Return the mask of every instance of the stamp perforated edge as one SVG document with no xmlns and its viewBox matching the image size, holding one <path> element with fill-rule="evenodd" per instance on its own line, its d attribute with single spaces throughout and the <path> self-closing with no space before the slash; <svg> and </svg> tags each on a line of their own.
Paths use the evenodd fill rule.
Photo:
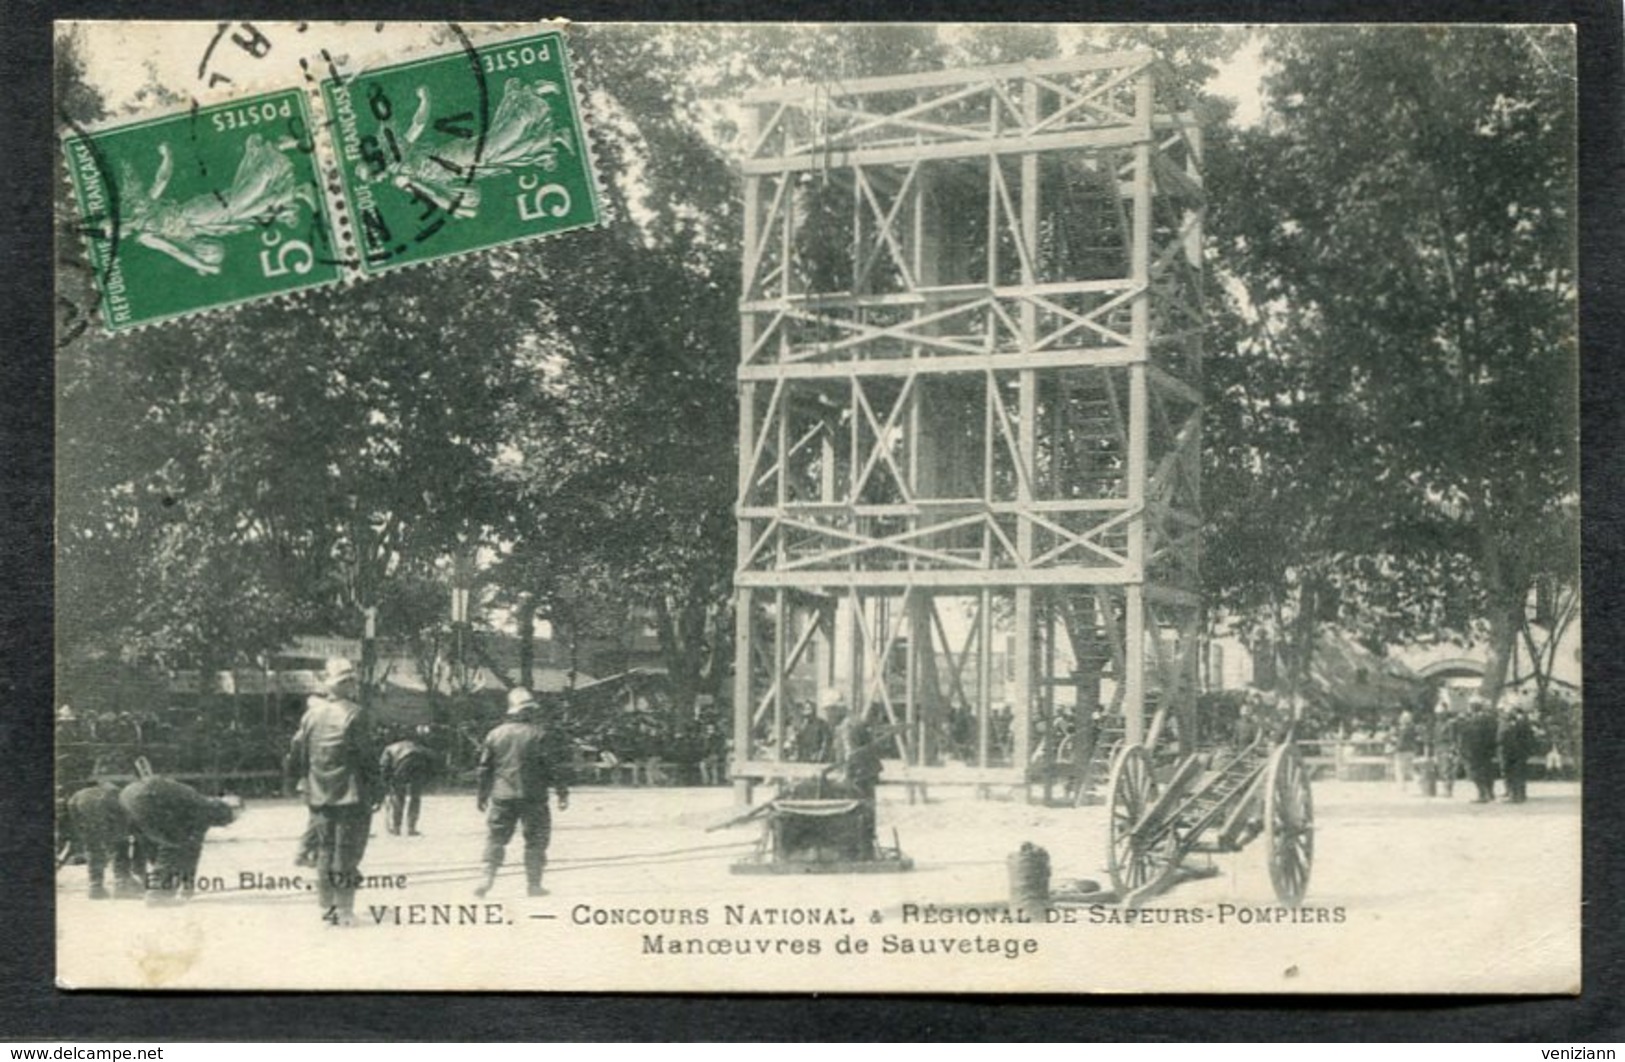
<svg viewBox="0 0 1625 1062">
<path fill-rule="evenodd" d="M 591 194 L 594 220 L 542 233 L 529 233 L 471 249 L 450 251 L 368 271 L 356 234 L 356 220 L 350 216 L 347 200 L 340 204 L 342 223 L 335 214 L 335 229 L 352 242 L 341 248 L 341 258 L 352 267 L 343 277 L 346 286 L 383 276 L 437 265 L 448 260 L 481 255 L 531 242 L 605 227 L 608 198 L 593 146 L 594 128 L 589 100 L 578 83 L 569 49 L 569 35 L 578 24 L 562 17 L 534 22 L 498 25 L 495 29 L 477 26 L 470 31 L 459 23 L 447 23 L 475 50 L 533 39 L 541 34 L 556 33 L 561 56 L 560 65 L 569 87 L 571 106 L 581 133 L 582 167 Z M 330 115 L 322 86 L 327 78 L 320 72 L 327 69 L 334 76 L 354 76 L 367 72 L 381 71 L 455 55 L 455 49 L 425 45 L 422 49 L 361 66 L 353 72 L 338 70 L 321 52 L 300 58 L 321 113 L 320 125 L 331 136 L 336 116 Z M 330 182 L 342 200 L 344 195 L 335 140 L 326 144 L 333 168 Z"/>
<path fill-rule="evenodd" d="M 68 119 L 57 136 L 57 155 L 66 189 L 69 214 L 83 263 L 92 276 L 96 294 L 95 313 L 106 335 L 125 335 L 250 304 L 269 301 L 298 305 L 313 291 L 338 285 L 346 276 L 341 263 L 338 276 L 317 280 L 281 291 L 256 294 L 204 305 L 121 325 L 110 320 L 103 270 L 96 265 L 95 238 L 86 225 L 84 201 L 71 155 L 71 145 L 77 140 L 91 140 L 97 135 L 133 130 L 142 126 L 184 118 L 222 107 L 240 106 L 259 98 L 292 93 L 307 102 L 305 116 L 316 150 L 313 154 L 313 173 L 321 187 L 320 138 L 316 131 L 317 121 L 305 95 L 294 86 L 273 88 L 256 88 L 205 102 L 194 100 L 133 115 L 112 116 L 89 123 Z M 324 188 L 320 188 L 329 229 L 335 236 L 331 206 Z"/>
<path fill-rule="evenodd" d="M 319 289 L 355 284 L 388 273 L 395 273 L 575 232 L 606 227 L 609 199 L 593 144 L 596 134 L 590 93 L 578 82 L 568 39 L 577 24 L 563 17 L 533 22 L 501 25 L 492 30 L 478 25 L 470 33 L 457 23 L 450 23 L 475 50 L 528 40 L 543 34 L 556 34 L 573 114 L 579 128 L 583 175 L 591 194 L 593 220 L 542 233 L 529 233 L 488 245 L 431 256 L 369 272 L 364 267 L 340 174 L 332 122 L 321 87 L 329 58 L 316 53 L 299 56 L 303 81 L 279 86 L 257 86 L 204 102 L 195 100 L 133 115 L 114 116 L 87 123 L 70 121 L 58 136 L 59 157 L 71 215 L 83 221 L 83 201 L 68 148 L 74 140 L 184 117 L 218 107 L 237 106 L 257 98 L 291 92 L 303 100 L 314 149 L 313 166 L 338 275 L 285 290 L 210 303 L 128 324 L 116 325 L 109 319 L 108 298 L 101 270 L 97 268 L 92 236 L 81 222 L 74 225 L 81 256 L 93 275 L 97 296 L 95 313 L 107 335 L 123 335 L 267 300 L 297 306 Z M 427 44 L 422 48 L 361 69 L 383 69 L 454 54 L 454 50 Z"/>
</svg>

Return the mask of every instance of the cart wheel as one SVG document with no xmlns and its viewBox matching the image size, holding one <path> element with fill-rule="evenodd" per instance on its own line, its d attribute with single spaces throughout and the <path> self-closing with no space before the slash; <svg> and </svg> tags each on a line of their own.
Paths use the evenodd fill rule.
<svg viewBox="0 0 1625 1062">
<path fill-rule="evenodd" d="M 1265 795 L 1265 826 L 1270 877 L 1277 897 L 1283 904 L 1294 906 L 1299 904 L 1306 892 L 1312 863 L 1314 834 L 1312 799 L 1309 777 L 1293 745 L 1287 742 L 1272 754 L 1267 773 Z"/>
<path fill-rule="evenodd" d="M 1120 745 L 1113 755 L 1108 787 L 1109 799 L 1109 826 L 1108 869 L 1114 889 L 1120 898 L 1158 879 L 1170 869 L 1173 832 L 1168 830 L 1162 839 L 1149 844 L 1133 836 L 1133 830 L 1155 803 L 1158 788 L 1146 750 L 1142 745 Z"/>
</svg>

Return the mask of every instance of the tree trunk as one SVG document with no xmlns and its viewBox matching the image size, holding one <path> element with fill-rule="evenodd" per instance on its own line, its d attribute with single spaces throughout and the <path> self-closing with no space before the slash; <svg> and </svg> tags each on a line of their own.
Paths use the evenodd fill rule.
<svg viewBox="0 0 1625 1062">
<path fill-rule="evenodd" d="M 567 679 L 567 690 L 573 692 L 576 687 L 579 666 L 580 644 L 577 625 L 572 623 L 569 628 L 569 645 Z"/>
<path fill-rule="evenodd" d="M 519 642 L 519 685 L 528 690 L 534 690 L 534 649 L 536 622 L 536 603 L 533 596 L 527 593 L 521 597 L 517 618 Z"/>
<path fill-rule="evenodd" d="M 437 667 L 440 651 L 440 644 L 438 636 L 425 640 L 420 631 L 409 643 L 413 666 L 424 687 L 426 698 L 429 702 L 431 721 L 439 725 L 450 720 L 438 684 Z"/>
<path fill-rule="evenodd" d="M 1525 619 L 1520 624 L 1519 631 L 1530 657 L 1531 671 L 1537 683 L 1537 703 L 1543 714 L 1549 699 L 1555 664 L 1562 641 L 1577 612 L 1577 602 L 1571 595 L 1559 605 L 1554 606 L 1554 612 L 1545 619 L 1546 638 L 1544 644 L 1537 640 L 1535 632 L 1536 621 Z"/>
<path fill-rule="evenodd" d="M 696 621 L 692 607 L 684 608 L 680 617 L 674 617 L 670 604 L 663 595 L 655 599 L 656 624 L 661 650 L 667 669 L 674 714 L 682 718 L 692 717 L 698 689 L 698 665 L 694 643 L 694 627 L 703 626 L 703 616 Z"/>
<path fill-rule="evenodd" d="M 1529 653 L 1531 672 L 1536 681 L 1537 691 L 1537 708 L 1543 713 L 1547 701 L 1551 676 L 1551 663 L 1555 656 L 1555 646 L 1559 636 L 1555 632 L 1552 636 L 1547 652 L 1535 640 L 1531 622 L 1526 619 L 1519 627 L 1519 632 Z"/>
<path fill-rule="evenodd" d="M 1498 546 L 1500 538 L 1495 527 L 1487 526 L 1481 528 L 1481 567 L 1485 584 L 1487 620 L 1490 628 L 1489 649 L 1479 691 L 1494 710 L 1498 707 L 1515 641 L 1524 623 L 1529 584 L 1514 571 L 1509 571 L 1509 560 Z"/>
<path fill-rule="evenodd" d="M 1286 650 L 1285 668 L 1287 681 L 1288 709 L 1295 720 L 1302 712 L 1302 704 L 1305 688 L 1312 673 L 1315 640 L 1319 625 L 1318 616 L 1320 601 L 1316 586 L 1306 579 L 1297 590 L 1296 611 L 1286 636 L 1282 640 Z"/>
<path fill-rule="evenodd" d="M 1514 643 L 1522 623 L 1523 602 L 1497 601 L 1492 600 L 1487 610 L 1490 630 L 1489 649 L 1478 693 L 1488 701 L 1492 709 L 1496 709 L 1503 690 L 1506 672 Z"/>
<path fill-rule="evenodd" d="M 360 679 L 359 686 L 360 705 L 364 708 L 370 707 L 373 695 L 373 687 L 376 680 L 377 654 L 375 639 L 369 635 L 365 617 L 368 611 L 363 607 L 363 626 L 362 630 L 360 659 L 358 670 Z"/>
</svg>

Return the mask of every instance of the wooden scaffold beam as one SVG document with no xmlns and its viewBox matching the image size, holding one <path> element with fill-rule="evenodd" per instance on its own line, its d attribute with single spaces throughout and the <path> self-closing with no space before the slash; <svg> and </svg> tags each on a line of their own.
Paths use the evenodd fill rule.
<svg viewBox="0 0 1625 1062">
<path fill-rule="evenodd" d="M 1131 742 L 1148 736 L 1147 704 L 1191 697 L 1199 619 L 1203 146 L 1193 118 L 1159 102 L 1156 59 L 1141 51 L 763 89 L 746 97 L 741 327 L 734 773 L 745 781 L 800 771 L 783 757 L 786 706 L 806 695 L 838 690 L 848 711 L 872 711 L 898 735 L 887 777 L 975 779 L 975 784 L 1028 785 L 1033 763 L 1052 763 L 1058 734 L 1079 712 L 1107 711 Z"/>
</svg>

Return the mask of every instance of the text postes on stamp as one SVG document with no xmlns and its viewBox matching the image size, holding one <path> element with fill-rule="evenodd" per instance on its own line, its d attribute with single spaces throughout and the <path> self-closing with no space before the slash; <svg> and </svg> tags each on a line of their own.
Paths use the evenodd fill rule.
<svg viewBox="0 0 1625 1062">
<path fill-rule="evenodd" d="M 554 31 L 375 69 L 322 84 L 358 261 L 366 274 L 598 223 L 599 211 L 588 151 L 561 34 Z"/>
<path fill-rule="evenodd" d="M 288 89 L 89 132 L 75 130 L 64 143 L 83 233 L 97 278 L 105 325 L 115 331 L 204 310 L 330 283 L 341 276 L 326 204 L 317 180 L 310 115 L 301 92 Z"/>
</svg>

